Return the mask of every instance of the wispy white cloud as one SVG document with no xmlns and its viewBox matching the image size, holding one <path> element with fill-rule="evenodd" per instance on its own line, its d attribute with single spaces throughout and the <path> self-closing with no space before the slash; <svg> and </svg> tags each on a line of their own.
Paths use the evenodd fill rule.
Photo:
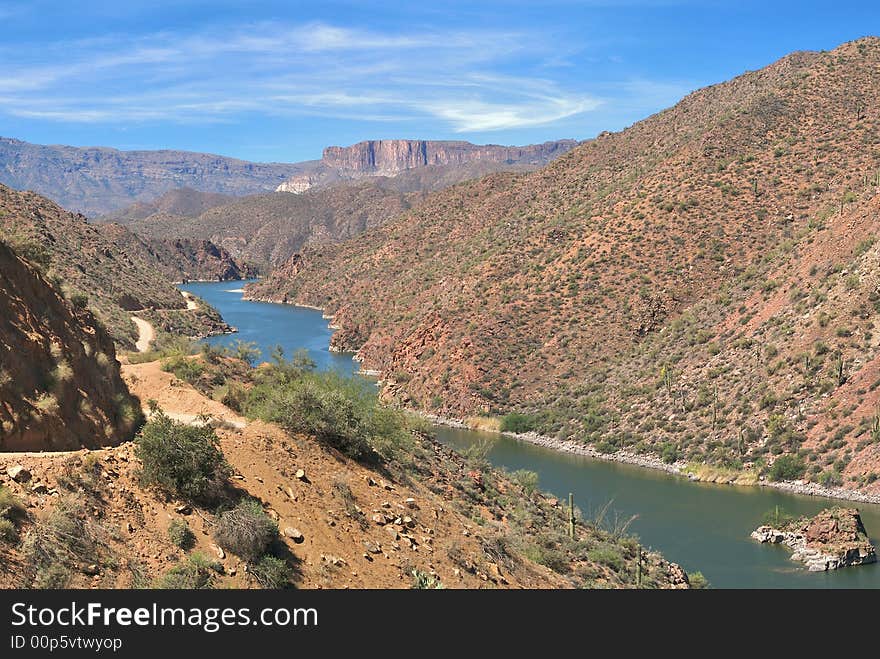
<svg viewBox="0 0 880 659">
<path fill-rule="evenodd" d="M 48 44 L 38 55 L 0 47 L 4 67 L 0 77 L 0 114 L 62 122 L 100 123 L 226 121 L 245 115 L 285 116 L 310 115 L 370 121 L 436 120 L 457 133 L 482 132 L 552 124 L 602 107 L 603 100 L 577 83 L 564 83 L 547 77 L 542 62 L 554 62 L 554 41 L 532 34 L 489 30 L 421 31 L 390 33 L 318 23 L 293 25 L 260 23 L 226 30 L 212 29 L 186 34 L 163 32 L 139 37 L 113 36 Z M 511 62 L 535 61 L 534 74 L 528 67 L 510 66 Z"/>
</svg>

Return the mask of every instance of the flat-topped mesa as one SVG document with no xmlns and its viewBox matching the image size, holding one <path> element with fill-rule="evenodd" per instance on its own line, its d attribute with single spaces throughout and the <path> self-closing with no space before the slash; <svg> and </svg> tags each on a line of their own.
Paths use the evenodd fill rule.
<svg viewBox="0 0 880 659">
<path fill-rule="evenodd" d="M 759 526 L 750 536 L 761 543 L 784 544 L 792 550 L 791 560 L 803 562 L 810 571 L 824 571 L 877 562 L 876 553 L 864 527 L 858 509 L 837 507 L 823 510 L 812 518 L 803 518 L 781 525 L 779 529 L 769 525 Z"/>
<path fill-rule="evenodd" d="M 573 140 L 562 140 L 523 146 L 477 145 L 462 141 L 440 141 L 394 139 L 364 141 L 348 147 L 331 146 L 324 149 L 321 163 L 346 175 L 379 175 L 392 176 L 406 170 L 429 166 L 459 165 L 477 161 L 539 165 L 544 164 L 574 147 L 578 143 Z"/>
</svg>

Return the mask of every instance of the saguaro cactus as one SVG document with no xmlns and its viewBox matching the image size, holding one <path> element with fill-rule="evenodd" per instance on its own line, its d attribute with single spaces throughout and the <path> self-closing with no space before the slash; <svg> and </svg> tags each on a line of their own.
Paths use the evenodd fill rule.
<svg viewBox="0 0 880 659">
<path fill-rule="evenodd" d="M 575 537 L 575 518 L 573 504 L 573 494 L 569 492 L 569 529 L 568 527 L 569 537 L 573 540 Z"/>
</svg>

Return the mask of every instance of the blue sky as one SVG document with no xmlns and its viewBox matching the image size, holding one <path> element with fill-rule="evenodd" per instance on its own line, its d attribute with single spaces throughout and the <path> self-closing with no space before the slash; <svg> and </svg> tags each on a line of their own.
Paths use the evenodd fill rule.
<svg viewBox="0 0 880 659">
<path fill-rule="evenodd" d="M 41 143 L 112 146 L 125 149 L 170 148 L 212 152 L 258 161 L 294 161 L 317 158 L 324 146 L 382 138 L 463 139 L 478 143 L 525 144 L 566 137 L 586 139 L 603 130 L 617 130 L 670 105 L 690 91 L 763 66 L 792 51 L 830 49 L 844 41 L 879 32 L 880 3 L 838 1 L 822 2 L 624 0 L 467 2 L 371 2 L 332 0 L 317 2 L 233 2 L 228 0 L 0 1 L 0 135 Z"/>
</svg>

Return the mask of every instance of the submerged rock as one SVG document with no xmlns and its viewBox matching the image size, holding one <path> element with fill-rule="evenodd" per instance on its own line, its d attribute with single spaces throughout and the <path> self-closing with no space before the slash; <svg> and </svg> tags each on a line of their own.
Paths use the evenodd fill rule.
<svg viewBox="0 0 880 659">
<path fill-rule="evenodd" d="M 836 507 L 823 510 L 811 518 L 802 518 L 788 523 L 777 529 L 767 525 L 759 526 L 750 536 L 759 542 L 775 544 L 782 543 L 792 550 L 791 560 L 803 562 L 809 571 L 824 571 L 877 562 L 876 551 L 869 539 L 857 509 Z"/>
</svg>

